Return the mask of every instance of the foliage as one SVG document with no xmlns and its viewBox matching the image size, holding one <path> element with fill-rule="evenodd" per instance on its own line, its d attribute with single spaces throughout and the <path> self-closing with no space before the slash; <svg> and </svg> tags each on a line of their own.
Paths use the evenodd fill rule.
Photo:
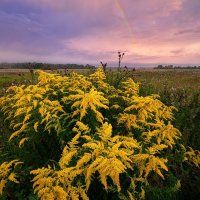
<svg viewBox="0 0 200 200">
<path fill-rule="evenodd" d="M 17 160 L 13 160 L 9 162 L 5 162 L 1 164 L 0 169 L 0 194 L 2 194 L 5 187 L 9 180 L 10 181 L 11 181 L 15 183 L 19 183 L 20 182 L 16 179 L 16 177 L 17 179 L 16 174 L 15 172 L 12 172 L 16 169 L 17 165 L 22 164 L 22 163 Z"/>
<path fill-rule="evenodd" d="M 3 195 L 9 197 L 14 193 L 19 196 L 25 183 L 28 186 L 21 196 L 32 195 L 33 191 L 41 200 L 52 199 L 112 199 L 139 199 L 143 199 L 154 190 L 175 194 L 181 189 L 183 169 L 191 166 L 199 172 L 200 162 L 200 152 L 182 144 L 180 131 L 172 125 L 174 107 L 166 105 L 160 101 L 158 95 L 139 96 L 139 85 L 130 78 L 125 80 L 118 78 L 117 84 L 111 84 L 103 70 L 99 68 L 93 75 L 85 76 L 72 73 L 67 76 L 63 76 L 38 71 L 38 84 L 27 86 L 23 85 L 10 87 L 5 96 L 0 98 L 0 106 L 3 119 L 7 131 L 2 134 L 1 151 L 2 155 L 0 159 L 1 165 L 0 172 L 6 168 L 7 174 L 0 173 Z M 10 167 L 20 162 L 23 167 L 23 173 L 19 173 L 19 183 Z M 6 184 L 9 180 L 18 183 L 18 187 Z M 8 162 L 8 158 L 14 160 Z M 3 190 L 6 186 L 7 190 Z"/>
<path fill-rule="evenodd" d="M 182 135 L 182 140 L 186 146 L 191 146 L 196 149 L 200 150 L 200 84 L 199 80 L 200 78 L 200 74 L 198 70 L 180 70 L 169 70 L 161 71 L 157 70 L 141 71 L 136 73 L 138 74 L 133 74 L 135 81 L 141 81 L 140 94 L 146 96 L 153 94 L 160 94 L 160 100 L 167 105 L 173 105 L 178 109 L 174 113 L 174 118 L 173 125 L 177 127 L 181 131 Z"/>
</svg>

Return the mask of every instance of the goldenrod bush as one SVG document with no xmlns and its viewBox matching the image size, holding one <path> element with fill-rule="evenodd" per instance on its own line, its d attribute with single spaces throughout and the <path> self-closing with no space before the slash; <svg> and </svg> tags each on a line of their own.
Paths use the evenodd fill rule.
<svg viewBox="0 0 200 200">
<path fill-rule="evenodd" d="M 184 147 L 181 143 L 181 133 L 172 124 L 174 107 L 163 104 L 159 99 L 159 95 L 145 96 L 139 96 L 139 85 L 130 78 L 120 84 L 117 88 L 108 84 L 104 71 L 100 68 L 88 77 L 72 73 L 68 76 L 62 76 L 38 71 L 38 84 L 26 86 L 14 86 L 9 88 L 6 95 L 0 98 L 0 105 L 3 123 L 7 129 L 2 135 L 1 149 L 0 184 L 0 192 L 5 198 L 9 198 L 12 193 L 21 193 L 17 197 L 25 198 L 33 192 L 42 200 L 81 199 L 144 199 L 146 191 L 150 186 L 160 188 L 167 188 L 172 194 L 181 189 L 181 182 L 178 175 L 174 170 L 175 166 L 180 169 L 191 165 L 198 169 L 200 165 L 200 152 L 194 150 L 190 147 Z M 168 184 L 168 180 L 172 174 L 175 178 L 173 183 Z M 21 168 L 18 172 L 15 168 L 20 164 Z M 21 191 L 25 184 L 27 187 Z M 14 182 L 9 185 L 9 181 Z M 15 182 L 18 186 L 13 186 Z"/>
</svg>

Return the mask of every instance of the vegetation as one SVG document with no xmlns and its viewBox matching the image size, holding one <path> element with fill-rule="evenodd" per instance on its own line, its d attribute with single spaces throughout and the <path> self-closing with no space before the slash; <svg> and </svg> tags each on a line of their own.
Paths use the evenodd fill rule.
<svg viewBox="0 0 200 200">
<path fill-rule="evenodd" d="M 21 72 L 19 73 L 0 73 L 0 90 L 4 89 L 5 92 L 5 88 L 6 88 L 12 85 L 29 84 L 32 82 L 32 77 L 30 73 L 24 72 L 26 73 Z"/>
<path fill-rule="evenodd" d="M 141 82 L 141 89 L 140 91 L 141 95 L 159 94 L 162 102 L 163 102 L 167 105 L 174 105 L 178 110 L 174 113 L 175 115 L 174 125 L 182 132 L 185 145 L 192 145 L 195 149 L 200 149 L 200 80 L 200 72 L 197 70 L 170 70 L 163 72 L 164 71 L 142 71 L 137 74 L 141 76 L 134 76 L 134 79 Z"/>
<path fill-rule="evenodd" d="M 37 63 L 33 62 L 35 63 L 0 63 L 0 69 L 6 69 L 10 68 L 15 69 L 38 69 L 47 70 L 64 69 L 94 69 L 95 67 L 95 66 L 87 64 L 88 65 L 76 64 L 58 64 L 42 63 Z"/>
<path fill-rule="evenodd" d="M 153 69 L 200 69 L 200 66 L 188 66 L 184 67 L 180 66 L 166 65 L 167 66 L 159 65 Z"/>
<path fill-rule="evenodd" d="M 136 76 L 138 72 L 122 71 L 107 71 L 105 74 L 101 68 L 87 76 L 74 73 L 70 73 L 65 76 L 37 71 L 37 84 L 14 86 L 10 87 L 0 99 L 1 116 L 0 157 L 0 192 L 2 199 L 116 199 L 174 199 L 188 197 L 192 199 L 197 199 L 199 194 L 198 188 L 200 168 L 200 152 L 195 149 L 197 143 L 191 143 L 192 147 L 188 146 L 186 134 L 179 131 L 177 127 L 185 131 L 183 120 L 185 116 L 179 113 L 187 111 L 178 111 L 174 106 L 184 109 L 182 103 L 178 104 L 177 97 L 168 99 L 168 95 L 180 93 L 168 93 L 160 87 L 156 89 L 161 96 L 162 102 L 159 96 L 151 93 L 155 89 L 153 84 L 141 84 L 142 89 L 133 79 L 138 79 L 142 82 L 141 76 Z M 192 119 L 199 120 L 198 110 L 192 115 Z M 197 99 L 190 99 L 193 104 Z M 192 105 L 198 108 L 198 104 Z M 174 123 L 174 111 L 176 119 Z M 192 133 L 197 135 L 198 131 Z"/>
</svg>

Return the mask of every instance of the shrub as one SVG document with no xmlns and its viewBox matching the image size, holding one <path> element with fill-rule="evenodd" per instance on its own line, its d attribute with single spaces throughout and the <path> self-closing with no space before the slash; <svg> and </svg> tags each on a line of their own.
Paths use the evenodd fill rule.
<svg viewBox="0 0 200 200">
<path fill-rule="evenodd" d="M 163 104 L 159 99 L 159 95 L 139 96 L 139 86 L 130 78 L 120 83 L 117 88 L 106 83 L 106 75 L 100 67 L 95 73 L 87 77 L 73 73 L 68 76 L 63 77 L 59 75 L 38 71 L 38 84 L 26 86 L 15 86 L 8 89 L 6 95 L 0 99 L 1 112 L 7 131 L 2 134 L 2 149 L 0 174 L 1 180 L 1 188 L 7 188 L 3 195 L 9 198 L 13 193 L 26 197 L 34 192 L 41 199 L 111 199 L 145 199 L 145 194 L 157 189 L 157 193 L 161 191 L 165 193 L 175 194 L 180 189 L 182 169 L 191 165 L 198 170 L 200 163 L 200 152 L 183 146 L 181 142 L 181 132 L 172 125 L 174 107 Z M 20 161 L 23 170 L 17 174 L 8 167 L 10 172 L 14 177 L 10 175 L 2 176 L 2 170 L 5 166 L 20 163 L 16 159 Z M 18 187 L 7 184 L 8 180 L 18 183 Z M 22 187 L 28 185 L 25 192 Z M 17 182 L 15 176 L 19 176 Z"/>
</svg>

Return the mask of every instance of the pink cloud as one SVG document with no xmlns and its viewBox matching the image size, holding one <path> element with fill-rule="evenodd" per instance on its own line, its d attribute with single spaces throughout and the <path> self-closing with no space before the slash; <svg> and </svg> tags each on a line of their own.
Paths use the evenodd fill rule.
<svg viewBox="0 0 200 200">
<path fill-rule="evenodd" d="M 12 11 L 7 10 L 1 12 L 0 6 L 0 22 L 4 21 L 4 25 L 1 31 L 0 44 L 0 53 L 4 52 L 0 58 L 9 57 L 9 51 L 13 58 L 26 58 L 42 60 L 59 61 L 66 62 L 74 60 L 78 62 L 93 62 L 105 59 L 111 62 L 116 61 L 116 51 L 126 51 L 126 55 L 123 59 L 127 62 L 162 62 L 169 60 L 175 62 L 199 62 L 200 42 L 199 33 L 200 21 L 199 6 L 199 0 L 188 1 L 184 0 L 142 0 L 138 1 L 134 0 L 60 0 L 1 0 L 0 5 L 6 2 L 15 3 L 17 7 L 21 5 L 27 6 L 31 12 Z"/>
</svg>

